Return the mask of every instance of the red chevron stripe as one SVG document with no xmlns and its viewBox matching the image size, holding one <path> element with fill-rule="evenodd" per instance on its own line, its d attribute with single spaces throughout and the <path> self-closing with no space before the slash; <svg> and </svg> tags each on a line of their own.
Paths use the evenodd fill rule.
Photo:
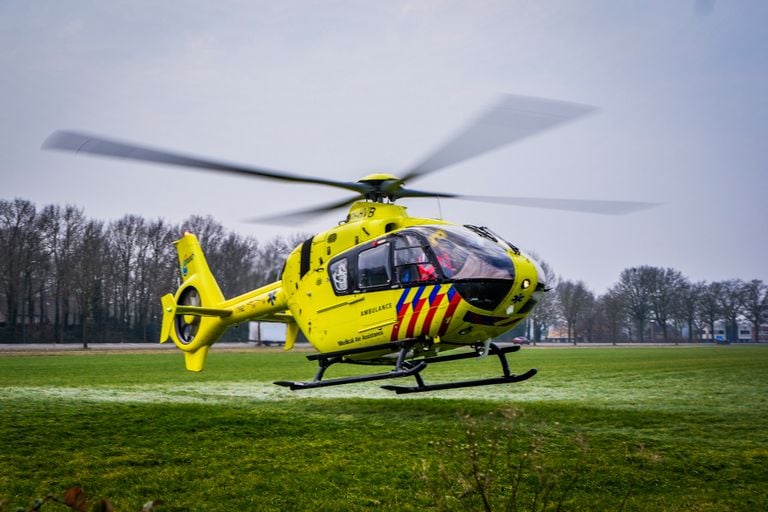
<svg viewBox="0 0 768 512">
<path fill-rule="evenodd" d="M 407 338 L 412 338 L 414 335 L 415 327 L 420 315 L 422 309 L 424 304 L 428 300 L 425 298 L 420 298 L 415 307 L 407 329 Z"/>
<path fill-rule="evenodd" d="M 407 311 L 410 307 L 410 303 L 406 302 L 405 300 L 410 290 L 406 289 L 402 294 L 399 303 L 398 302 L 397 318 L 396 322 L 393 327 L 390 339 L 390 341 L 397 341 L 399 338 L 399 331 Z"/>
<path fill-rule="evenodd" d="M 461 297 L 458 293 L 454 293 L 451 299 L 445 314 L 443 318 L 441 326 L 438 333 L 438 336 L 442 336 L 447 330 L 452 320 L 453 314 L 461 301 Z"/>
<path fill-rule="evenodd" d="M 423 335 L 429 335 L 431 324 L 439 306 L 445 294 L 441 293 L 436 296 L 433 303 L 430 305 L 429 310 L 425 319 L 423 327 L 421 333 Z"/>
</svg>

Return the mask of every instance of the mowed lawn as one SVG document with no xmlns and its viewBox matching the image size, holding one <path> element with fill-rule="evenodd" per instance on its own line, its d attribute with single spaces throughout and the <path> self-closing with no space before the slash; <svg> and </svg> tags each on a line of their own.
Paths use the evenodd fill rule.
<svg viewBox="0 0 768 512">
<path fill-rule="evenodd" d="M 186 373 L 180 353 L 174 351 L 125 353 L 94 350 L 52 354 L 0 355 L 0 499 L 6 510 L 32 506 L 34 500 L 78 485 L 94 498 L 108 498 L 119 511 L 138 510 L 147 500 L 163 499 L 159 511 L 360 510 L 664 510 L 697 511 L 768 510 L 768 346 L 706 346 L 655 348 L 525 348 L 508 358 L 515 371 L 539 368 L 539 375 L 523 383 L 397 397 L 372 383 L 293 392 L 270 384 L 275 380 L 312 378 L 314 367 L 305 354 L 264 350 L 228 351 L 212 349 L 205 373 Z M 496 374 L 494 359 L 433 365 L 424 373 L 429 383 Z M 45 503 L 43 511 L 67 510 L 61 504 Z"/>
</svg>

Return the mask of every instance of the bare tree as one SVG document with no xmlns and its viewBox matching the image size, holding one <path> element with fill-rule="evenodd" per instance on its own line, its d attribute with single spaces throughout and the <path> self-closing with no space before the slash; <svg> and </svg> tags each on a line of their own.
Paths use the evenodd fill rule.
<svg viewBox="0 0 768 512">
<path fill-rule="evenodd" d="M 615 287 L 611 289 L 598 300 L 603 313 L 610 337 L 612 343 L 615 345 L 620 336 L 626 321 L 626 306 L 622 294 Z"/>
<path fill-rule="evenodd" d="M 576 329 L 579 323 L 583 319 L 594 300 L 594 296 L 586 287 L 582 281 L 575 282 L 566 280 L 561 280 L 557 287 L 556 292 L 560 314 L 567 324 L 568 340 L 576 344 Z"/>
<path fill-rule="evenodd" d="M 684 282 L 684 278 L 681 272 L 671 268 L 643 267 L 648 281 L 650 296 L 651 309 L 653 318 L 658 326 L 661 327 L 664 341 L 669 341 L 669 326 L 670 322 L 674 317 L 679 300 L 680 290 Z"/>
<path fill-rule="evenodd" d="M 581 315 L 581 321 L 576 335 L 580 334 L 584 339 L 589 342 L 595 341 L 596 336 L 600 330 L 600 326 L 602 321 L 603 312 L 597 299 L 593 293 L 589 292 L 584 301 L 584 308 Z"/>
<path fill-rule="evenodd" d="M 172 242 L 178 229 L 160 219 L 143 224 L 138 231 L 136 268 L 134 274 L 134 292 L 136 321 L 135 326 L 135 332 L 145 341 L 156 338 L 159 332 L 160 308 L 158 298 L 173 287 L 175 272 L 177 268 L 176 261 L 176 256 Z"/>
<path fill-rule="evenodd" d="M 628 315 L 635 325 L 640 342 L 644 341 L 646 325 L 652 314 L 652 301 L 651 296 L 653 288 L 651 274 L 651 267 L 645 266 L 629 268 L 622 271 L 617 287 L 617 291 L 621 294 L 622 300 L 627 310 Z"/>
<path fill-rule="evenodd" d="M 719 294 L 717 299 L 721 309 L 722 315 L 725 320 L 726 326 L 726 338 L 728 342 L 738 341 L 739 332 L 738 323 L 738 317 L 742 314 L 744 302 L 743 291 L 744 284 L 742 280 L 735 279 L 721 282 L 721 288 L 722 292 Z"/>
<path fill-rule="evenodd" d="M 17 341 L 18 327 L 22 326 L 21 339 L 25 340 L 27 333 L 27 322 L 32 320 L 27 315 L 32 272 L 36 259 L 35 253 L 40 250 L 39 240 L 35 228 L 35 223 L 37 214 L 35 206 L 29 201 L 18 198 L 12 201 L 0 201 L 0 287 L 5 300 L 5 310 L 8 334 L 12 341 Z"/>
<path fill-rule="evenodd" d="M 79 336 L 84 348 L 88 348 L 88 342 L 93 336 L 92 329 L 103 335 L 107 320 L 107 304 L 112 298 L 105 296 L 105 282 L 109 278 L 110 272 L 108 241 L 104 233 L 103 222 L 90 220 L 83 226 L 82 235 L 76 248 L 77 256 L 73 262 L 71 284 L 78 311 L 80 330 Z"/>
<path fill-rule="evenodd" d="M 229 233 L 222 241 L 218 262 L 218 266 L 215 271 L 220 286 L 225 296 L 230 297 L 239 295 L 257 287 L 258 278 L 256 274 L 256 259 L 258 255 L 259 244 L 255 238 L 241 236 L 235 233 Z"/>
<path fill-rule="evenodd" d="M 70 323 L 72 315 L 72 270 L 77 259 L 82 256 L 78 248 L 81 241 L 83 227 L 86 221 L 82 210 L 72 205 L 67 205 L 63 208 L 57 205 L 45 206 L 40 216 L 40 229 L 42 236 L 42 242 L 50 257 L 53 304 L 53 337 L 56 342 L 63 341 L 64 331 Z"/>
<path fill-rule="evenodd" d="M 759 333 L 761 325 L 768 319 L 768 286 L 762 280 L 754 279 L 743 284 L 742 292 L 743 304 L 743 313 L 746 319 L 752 324 L 752 342 L 760 342 Z"/>
<path fill-rule="evenodd" d="M 127 215 L 108 225 L 107 234 L 113 267 L 110 293 L 114 298 L 113 316 L 118 324 L 129 329 L 134 326 L 135 288 L 135 277 L 140 251 L 139 241 L 146 222 L 143 218 L 136 215 Z"/>
<path fill-rule="evenodd" d="M 216 259 L 218 255 L 218 250 L 225 235 L 224 227 L 210 215 L 206 216 L 192 215 L 182 223 L 182 229 L 193 234 L 197 237 L 204 252 L 211 268 L 216 268 Z"/>
<path fill-rule="evenodd" d="M 722 309 L 719 298 L 723 291 L 722 283 L 717 282 L 714 282 L 703 285 L 699 298 L 699 314 L 703 324 L 708 327 L 712 341 L 715 341 L 715 322 L 722 318 Z"/>
<path fill-rule="evenodd" d="M 532 338 L 534 343 L 541 341 L 543 336 L 545 336 L 550 326 L 554 324 L 557 318 L 558 313 L 556 293 L 552 291 L 556 289 L 558 278 L 551 266 L 545 261 L 537 257 L 536 253 L 530 253 L 530 256 L 539 264 L 540 270 L 540 280 L 539 285 L 544 286 L 544 290 L 539 291 L 536 295 L 536 304 L 530 316 L 533 324 L 533 334 Z"/>
<path fill-rule="evenodd" d="M 704 282 L 692 283 L 686 279 L 680 284 L 675 316 L 687 326 L 688 334 L 688 340 L 693 341 L 697 332 L 699 331 L 700 323 L 699 321 L 702 299 L 706 292 L 707 285 Z"/>
<path fill-rule="evenodd" d="M 301 244 L 309 236 L 305 235 L 295 235 L 291 237 L 286 237 L 278 236 L 266 243 L 261 245 L 256 263 L 256 273 L 259 286 L 279 279 L 285 260 L 292 250 Z"/>
</svg>

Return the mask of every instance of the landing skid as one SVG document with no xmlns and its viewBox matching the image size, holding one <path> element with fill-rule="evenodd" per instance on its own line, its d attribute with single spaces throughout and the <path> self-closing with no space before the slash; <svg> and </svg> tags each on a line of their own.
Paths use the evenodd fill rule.
<svg viewBox="0 0 768 512">
<path fill-rule="evenodd" d="M 323 354 L 313 354 L 307 358 L 318 361 L 318 370 L 313 381 L 278 381 L 274 383 L 295 390 L 306 389 L 413 376 L 416 380 L 416 386 L 382 385 L 383 389 L 394 391 L 398 394 L 413 393 L 518 382 L 529 379 L 537 373 L 537 369 L 531 369 L 519 375 L 511 373 L 506 355 L 519 350 L 520 346 L 516 345 L 501 347 L 493 343 L 472 345 L 473 351 L 426 358 L 408 361 L 407 357 L 414 347 L 423 340 L 416 340 L 407 340 L 362 348 L 345 350 Z M 420 374 L 429 364 L 481 357 L 492 354 L 498 357 L 503 375 L 499 377 L 434 384 L 426 384 Z M 355 376 L 323 379 L 326 370 L 335 363 L 365 364 L 361 362 L 345 360 L 346 356 L 357 354 L 375 353 L 384 350 L 397 350 L 398 355 L 392 370 Z"/>
<path fill-rule="evenodd" d="M 434 384 L 426 384 L 420 374 L 414 375 L 418 385 L 414 386 L 383 385 L 383 389 L 394 391 L 398 394 L 412 393 L 469 387 L 520 382 L 528 379 L 537 374 L 537 369 L 531 369 L 521 374 L 512 374 L 505 354 L 519 351 L 520 345 L 501 347 L 492 342 L 487 348 L 483 345 L 474 345 L 474 352 L 469 352 L 439 356 L 424 359 L 425 364 L 481 357 L 488 355 L 497 355 L 504 375 L 499 377 Z"/>
</svg>

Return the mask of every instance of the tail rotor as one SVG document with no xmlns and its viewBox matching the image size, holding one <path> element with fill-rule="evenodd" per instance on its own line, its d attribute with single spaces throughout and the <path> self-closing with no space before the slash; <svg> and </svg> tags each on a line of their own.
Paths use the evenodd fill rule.
<svg viewBox="0 0 768 512">
<path fill-rule="evenodd" d="M 193 342 L 199 330 L 201 321 L 201 316 L 195 315 L 180 315 L 175 316 L 174 322 L 177 337 L 182 344 L 187 345 Z M 194 286 L 189 286 L 182 291 L 177 304 L 183 306 L 187 306 L 200 307 L 202 304 L 199 292 Z"/>
</svg>

